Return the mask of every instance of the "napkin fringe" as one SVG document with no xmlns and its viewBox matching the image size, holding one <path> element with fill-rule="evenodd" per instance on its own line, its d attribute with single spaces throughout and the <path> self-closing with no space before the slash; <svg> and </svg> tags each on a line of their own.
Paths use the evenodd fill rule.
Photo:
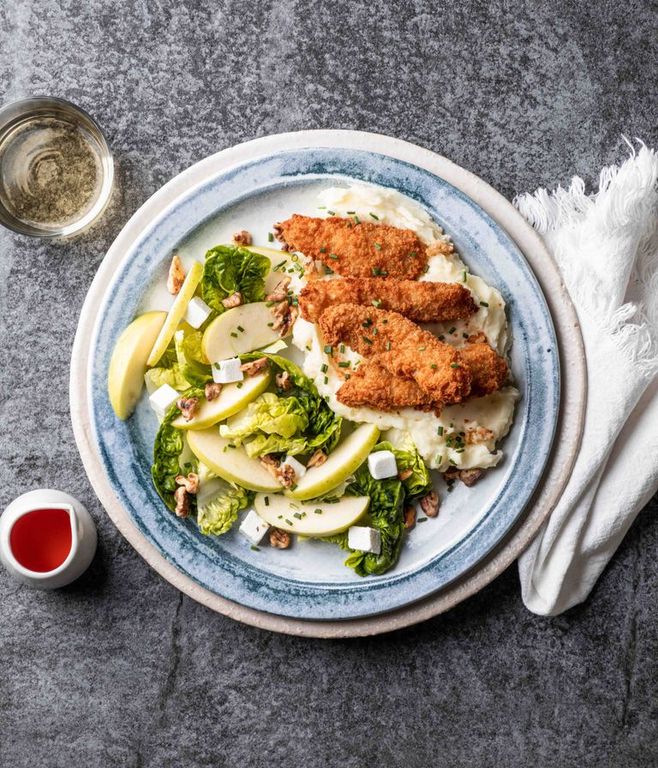
<svg viewBox="0 0 658 768">
<path fill-rule="evenodd" d="M 584 179 L 574 176 L 567 190 L 559 185 L 552 193 L 543 188 L 515 197 L 514 204 L 527 221 L 541 234 L 550 245 L 576 305 L 594 314 L 601 329 L 610 336 L 619 350 L 639 374 L 651 378 L 658 369 L 658 154 L 638 139 L 639 150 L 624 136 L 631 155 L 624 163 L 603 168 L 600 174 L 598 189 L 594 194 L 587 194 Z M 603 288 L 597 290 L 597 282 L 602 283 L 604 278 L 596 274 L 596 267 L 601 265 L 587 248 L 582 227 L 584 219 L 588 219 L 596 230 L 598 242 L 605 241 L 607 232 L 614 249 L 631 246 L 636 252 L 635 264 L 628 274 L 628 293 L 641 295 L 641 299 L 622 303 Z M 574 259 L 574 253 L 588 254 L 589 258 Z M 621 232 L 626 242 L 618 241 Z"/>
</svg>

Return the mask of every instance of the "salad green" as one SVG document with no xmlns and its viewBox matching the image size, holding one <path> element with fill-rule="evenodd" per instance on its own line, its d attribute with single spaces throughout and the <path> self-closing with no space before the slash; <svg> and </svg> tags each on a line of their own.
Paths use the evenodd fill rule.
<svg viewBox="0 0 658 768">
<path fill-rule="evenodd" d="M 265 279 L 270 269 L 271 263 L 268 257 L 237 246 L 219 245 L 209 250 L 206 254 L 203 275 L 201 282 L 201 297 L 217 314 L 226 311 L 221 301 L 236 292 L 241 294 L 243 303 L 250 303 L 265 300 Z"/>
</svg>

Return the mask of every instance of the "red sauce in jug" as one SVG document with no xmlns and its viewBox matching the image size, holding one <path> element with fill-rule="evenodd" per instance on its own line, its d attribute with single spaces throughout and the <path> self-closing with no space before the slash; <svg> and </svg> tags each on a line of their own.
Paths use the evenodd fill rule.
<svg viewBox="0 0 658 768">
<path fill-rule="evenodd" d="M 17 561 L 26 569 L 36 572 L 46 572 L 56 569 L 65 561 L 70 552 L 72 543 L 71 520 L 67 509 L 45 508 L 31 511 L 18 518 L 11 529 L 9 541 L 12 552 Z"/>
</svg>

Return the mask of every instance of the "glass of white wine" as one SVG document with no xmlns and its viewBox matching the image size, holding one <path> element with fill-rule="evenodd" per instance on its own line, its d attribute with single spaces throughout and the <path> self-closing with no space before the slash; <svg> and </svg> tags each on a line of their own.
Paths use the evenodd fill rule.
<svg viewBox="0 0 658 768">
<path fill-rule="evenodd" d="M 0 109 L 0 223 L 19 233 L 39 237 L 64 237 L 80 232 L 99 216 L 111 196 L 113 180 L 113 159 L 106 141 L 98 125 L 85 111 L 62 99 L 51 97 L 33 97 L 10 103 Z"/>
</svg>

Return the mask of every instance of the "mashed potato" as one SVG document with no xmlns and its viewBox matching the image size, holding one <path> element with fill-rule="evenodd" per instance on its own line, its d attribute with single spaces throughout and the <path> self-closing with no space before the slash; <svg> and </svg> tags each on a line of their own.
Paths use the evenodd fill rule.
<svg viewBox="0 0 658 768">
<path fill-rule="evenodd" d="M 368 408 L 350 408 L 340 403 L 335 396 L 343 381 L 331 366 L 314 324 L 300 318 L 293 327 L 293 344 L 305 354 L 303 370 L 312 379 L 333 410 L 350 421 L 374 423 L 394 443 L 403 442 L 405 433 L 410 435 L 429 467 L 444 471 L 451 467 L 464 469 L 493 467 L 504 455 L 495 446 L 509 431 L 513 418 L 515 404 L 520 394 L 514 387 L 508 386 L 488 396 L 469 399 L 465 404 L 446 406 L 439 417 L 410 408 L 387 413 Z M 481 308 L 468 320 L 434 325 L 430 327 L 437 336 L 460 348 L 471 333 L 483 332 L 491 346 L 502 355 L 506 354 L 509 343 L 505 304 L 499 292 L 469 271 L 456 253 L 449 256 L 439 255 L 429 258 L 428 270 L 421 280 L 465 283 Z M 344 188 L 334 187 L 324 190 L 319 196 L 320 211 L 344 216 L 355 213 L 364 220 L 376 218 L 383 223 L 413 230 L 429 246 L 436 240 L 450 240 L 423 209 L 396 191 L 377 187 L 356 185 Z M 345 356 L 355 363 L 362 358 L 352 350 Z M 292 289 L 299 291 L 303 286 L 303 279 L 298 279 Z"/>
</svg>

